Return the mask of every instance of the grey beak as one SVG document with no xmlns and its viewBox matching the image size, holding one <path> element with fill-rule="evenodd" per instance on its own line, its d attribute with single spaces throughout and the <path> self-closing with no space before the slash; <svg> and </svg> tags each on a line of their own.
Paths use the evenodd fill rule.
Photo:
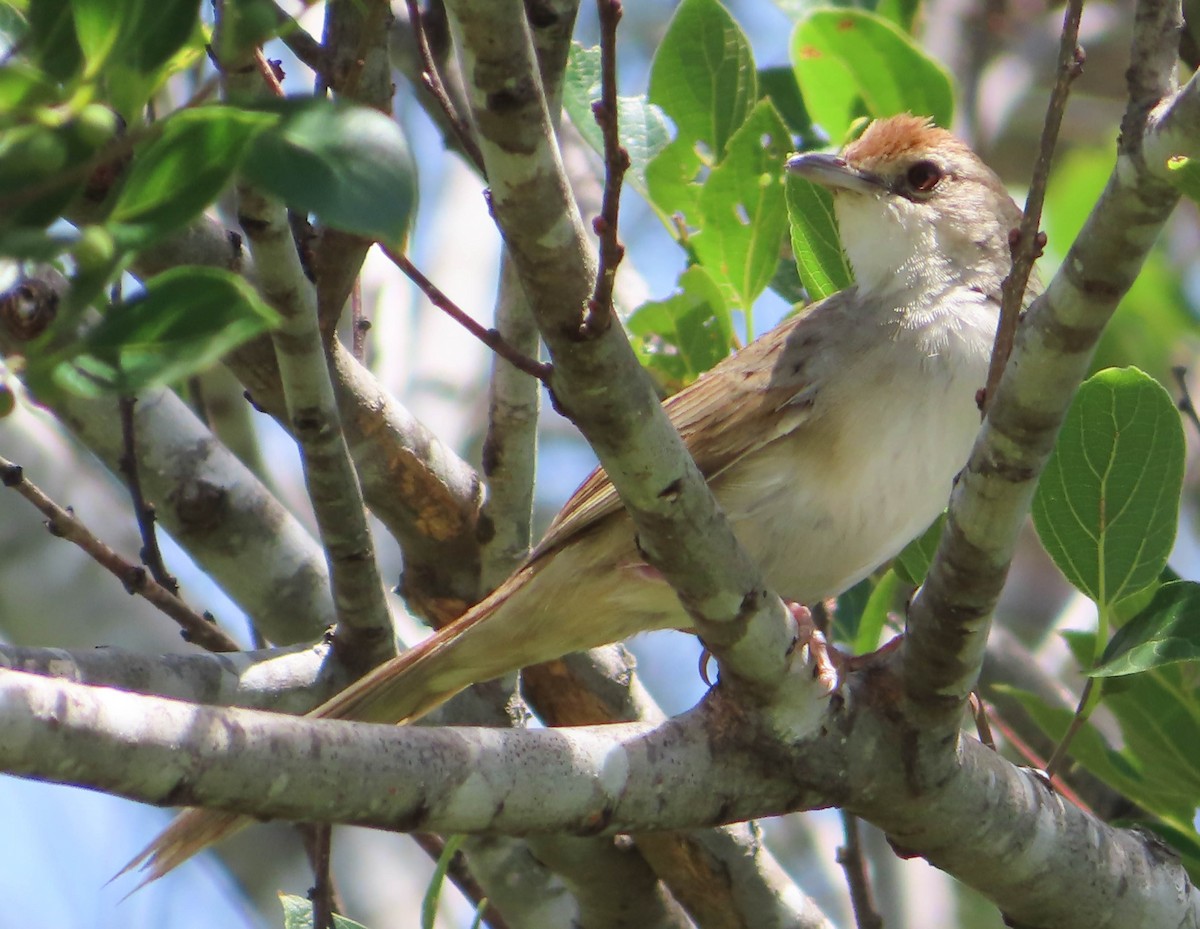
<svg viewBox="0 0 1200 929">
<path fill-rule="evenodd" d="M 879 194 L 887 190 L 887 185 L 879 176 L 852 166 L 839 155 L 817 152 L 792 155 L 785 164 L 789 172 L 812 182 L 829 188 L 850 190 L 855 192 Z"/>
</svg>

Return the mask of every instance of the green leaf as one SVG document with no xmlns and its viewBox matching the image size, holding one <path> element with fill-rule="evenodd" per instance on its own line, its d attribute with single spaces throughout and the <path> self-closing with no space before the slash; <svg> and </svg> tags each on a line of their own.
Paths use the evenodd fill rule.
<svg viewBox="0 0 1200 929">
<path fill-rule="evenodd" d="M 733 343 L 732 319 L 720 287 L 703 266 L 693 265 L 679 276 L 680 291 L 664 300 L 645 303 L 628 318 L 627 325 L 634 347 L 643 365 L 654 373 L 662 386 L 672 393 L 691 382 L 729 354 Z"/>
<path fill-rule="evenodd" d="M 893 564 L 893 568 L 901 579 L 907 584 L 918 586 L 923 583 L 937 549 L 945 523 L 946 517 L 944 512 L 930 526 L 923 534 L 908 544 L 900 553 Z"/>
<path fill-rule="evenodd" d="M 811 300 L 822 299 L 851 285 L 854 280 L 849 264 L 841 247 L 831 196 L 825 188 L 789 174 L 785 182 L 786 201 L 791 232 L 791 242 L 797 270 Z"/>
<path fill-rule="evenodd" d="M 652 63 L 648 97 L 675 123 L 676 139 L 656 156 L 646 169 L 646 180 L 652 204 L 664 220 L 680 212 L 691 225 L 697 224 L 696 187 L 705 171 L 722 160 L 728 141 L 747 118 L 757 99 L 755 65 L 748 40 L 724 7 L 714 0 L 683 0 L 673 16 Z"/>
<path fill-rule="evenodd" d="M 65 81 L 71 78 L 82 64 L 83 56 L 77 36 L 69 0 L 34 0 L 30 3 L 28 14 L 35 61 L 54 79 Z"/>
<path fill-rule="evenodd" d="M 948 73 L 893 23 L 869 12 L 847 9 L 816 9 L 798 23 L 791 42 L 791 59 L 810 117 L 834 140 L 844 139 L 853 121 L 861 116 L 883 117 L 905 112 L 930 116 L 941 126 L 950 126 L 953 115 L 953 89 Z"/>
<path fill-rule="evenodd" d="M 99 74 L 109 56 L 116 50 L 123 30 L 127 28 L 129 21 L 140 14 L 142 5 L 147 0 L 127 0 L 115 4 L 109 0 L 71 0 L 76 35 L 84 56 L 88 63 L 85 77 L 94 77 Z"/>
<path fill-rule="evenodd" d="M 747 310 L 772 279 L 781 255 L 782 238 L 788 222 L 782 187 L 785 157 L 791 148 L 788 130 L 770 101 L 761 101 L 728 143 L 725 159 L 711 171 L 698 196 L 703 229 L 688 240 L 695 254 L 714 277 L 730 289 L 730 301 Z"/>
<path fill-rule="evenodd" d="M 1164 584 L 1142 612 L 1118 631 L 1110 643 L 1100 665 L 1089 673 L 1096 678 L 1131 674 L 1173 663 L 1200 660 L 1200 584 L 1184 581 Z"/>
<path fill-rule="evenodd" d="M 311 901 L 304 897 L 280 892 L 279 897 L 284 915 L 284 929 L 313 929 L 313 905 Z M 366 929 L 362 924 L 334 913 L 332 920 L 335 929 Z"/>
<path fill-rule="evenodd" d="M 279 317 L 242 278 L 219 268 L 179 267 L 147 280 L 144 294 L 110 309 L 96 326 L 84 336 L 71 359 L 59 363 L 51 375 L 61 386 L 84 395 L 134 392 L 151 385 L 176 382 L 211 365 L 231 349 L 280 323 Z"/>
<path fill-rule="evenodd" d="M 402 246 L 416 210 L 416 169 L 403 134 L 396 121 L 373 109 L 312 99 L 285 101 L 278 108 L 283 118 L 270 129 L 256 136 L 244 161 L 243 172 L 255 186 L 278 197 L 298 212 L 313 213 L 327 226 L 385 242 L 393 246 Z"/>
<path fill-rule="evenodd" d="M 760 98 L 770 98 L 786 124 L 790 132 L 800 140 L 800 148 L 814 147 L 826 144 L 827 140 L 823 137 L 816 134 L 799 89 L 793 69 L 783 66 L 777 66 L 758 70 L 758 83 Z"/>
<path fill-rule="evenodd" d="M 900 578 L 893 569 L 889 569 L 880 579 L 873 589 L 860 618 L 853 646 L 854 654 L 867 654 L 878 648 L 883 631 L 887 624 L 888 613 L 895 602 L 901 586 Z"/>
<path fill-rule="evenodd" d="M 1105 608 L 1155 582 L 1166 563 L 1175 535 L 1183 473 L 1184 445 L 1178 414 L 1169 395 L 1156 381 L 1134 368 L 1101 371 L 1083 384 L 1066 418 L 1059 440 L 1042 476 L 1033 501 L 1033 520 L 1043 545 L 1071 583 Z"/>
<path fill-rule="evenodd" d="M 123 62 L 146 75 L 167 62 L 188 40 L 199 23 L 200 2 L 196 0 L 143 0 L 137 15 L 130 23 L 123 41 L 127 54 L 123 56 Z"/>
<path fill-rule="evenodd" d="M 671 140 L 670 128 L 661 108 L 649 103 L 646 97 L 618 96 L 618 138 L 630 157 L 630 167 L 624 179 L 642 194 L 648 196 L 645 175 L 647 165 Z M 592 104 L 600 99 L 600 51 L 598 47 L 586 48 L 573 41 L 563 82 L 563 105 L 580 134 L 598 152 L 603 154 L 604 146 L 602 132 L 593 115 Z"/>
<path fill-rule="evenodd" d="M 254 135 L 270 126 L 278 117 L 225 106 L 206 106 L 178 112 L 165 121 L 160 135 L 136 155 L 132 168 L 110 216 L 113 232 L 122 248 L 140 249 L 165 233 L 186 224 L 216 199 L 231 180 Z"/>
<path fill-rule="evenodd" d="M 872 578 L 866 578 L 838 596 L 836 602 L 832 632 L 833 641 L 853 645 L 856 641 L 862 618 L 874 588 Z"/>
<path fill-rule="evenodd" d="M 464 835 L 454 835 L 447 840 L 439 857 L 428 888 L 422 902 L 421 915 L 421 929 L 433 929 L 436 918 L 438 904 L 447 873 L 454 857 L 465 839 Z"/>
</svg>

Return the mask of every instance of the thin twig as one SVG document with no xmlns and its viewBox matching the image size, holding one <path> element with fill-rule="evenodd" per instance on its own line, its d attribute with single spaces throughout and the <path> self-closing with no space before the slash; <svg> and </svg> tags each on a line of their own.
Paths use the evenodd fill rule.
<svg viewBox="0 0 1200 929">
<path fill-rule="evenodd" d="M 441 309 L 485 345 L 516 367 L 548 385 L 552 371 L 552 366 L 529 357 L 514 348 L 505 341 L 497 330 L 485 328 L 469 316 L 427 278 L 403 255 L 394 251 L 382 243 L 378 243 L 379 248 L 392 262 L 422 290 L 433 304 Z"/>
<path fill-rule="evenodd" d="M 875 906 L 864 854 L 859 835 L 859 822 L 857 817 L 845 811 L 840 810 L 846 843 L 837 850 L 836 859 L 845 874 L 858 929 L 882 929 L 883 921 Z"/>
<path fill-rule="evenodd" d="M 260 48 L 256 48 L 254 54 L 255 65 L 260 75 L 274 96 L 282 98 L 286 95 L 281 82 L 284 75 L 277 62 L 267 59 Z"/>
<path fill-rule="evenodd" d="M 136 449 L 136 434 L 134 418 L 135 397 L 123 396 L 117 401 L 122 433 L 123 451 L 119 461 L 119 469 L 124 476 L 131 498 L 142 544 L 140 556 L 156 582 L 178 597 L 178 580 L 167 571 L 157 539 L 155 524 L 156 520 L 154 506 L 146 500 L 141 485 L 138 469 Z"/>
<path fill-rule="evenodd" d="M 1083 50 L 1077 43 L 1083 0 L 1068 0 L 1062 30 L 1056 81 L 1052 90 L 1023 216 L 1018 230 L 1013 231 L 1013 267 L 1002 286 L 1001 312 L 981 409 L 985 416 L 994 397 L 1013 345 L 1028 282 L 1034 263 L 1041 254 L 1045 244 L 1045 237 L 1039 230 L 1050 166 L 1072 82 L 1081 73 L 1085 58 Z"/>
<path fill-rule="evenodd" d="M 1053 779 L 1059 767 L 1067 756 L 1069 748 L 1074 738 L 1087 721 L 1090 715 L 1089 710 L 1089 701 L 1094 684 L 1096 678 L 1088 677 L 1085 683 L 1074 715 L 1066 731 L 1054 750 L 1045 768 L 1046 777 Z"/>
<path fill-rule="evenodd" d="M 597 0 L 600 27 L 601 71 L 601 99 L 593 104 L 593 114 L 601 130 L 604 142 L 605 180 L 601 212 L 593 221 L 593 228 L 600 240 L 599 257 L 596 282 L 584 327 L 589 332 L 603 331 L 611 323 L 613 287 L 617 268 L 624 256 L 625 249 L 618 239 L 620 196 L 624 175 L 630 165 L 630 158 L 619 137 L 616 67 L 616 31 L 623 12 L 620 0 Z"/>
<path fill-rule="evenodd" d="M 344 913 L 344 909 L 333 881 L 331 869 L 331 849 L 332 827 L 329 823 L 312 823 L 299 826 L 314 875 L 314 885 L 308 893 L 313 906 L 313 929 L 332 929 L 334 913 Z"/>
<path fill-rule="evenodd" d="M 492 929 L 508 929 L 508 924 L 501 913 L 487 901 L 486 895 L 466 866 L 461 853 L 454 856 L 448 866 L 446 874 L 459 891 L 474 904 L 476 910 L 483 906 L 482 919 Z M 413 833 L 411 837 L 435 863 L 440 859 L 445 847 L 445 842 L 440 836 L 430 833 Z"/>
<path fill-rule="evenodd" d="M 1056 791 L 1082 810 L 1096 815 L 1095 810 L 1058 775 L 1047 773 L 1047 761 L 1017 733 L 992 706 L 984 704 L 983 708 L 995 721 L 995 726 L 1015 752 L 1024 760 L 1027 765 L 1044 773 Z"/>
<path fill-rule="evenodd" d="M 150 577 L 145 569 L 126 560 L 99 539 L 78 520 L 70 510 L 59 506 L 35 485 L 26 479 L 20 466 L 0 456 L 0 482 L 16 491 L 36 507 L 47 519 L 47 527 L 51 534 L 76 544 L 94 560 L 117 578 L 129 593 L 141 596 L 180 625 L 185 639 L 214 652 L 231 652 L 240 650 L 238 644 L 212 622 L 210 617 L 194 612 L 173 593 Z"/>
<path fill-rule="evenodd" d="M 446 116 L 451 128 L 467 156 L 482 176 L 486 177 L 482 153 L 467 123 L 458 112 L 442 81 L 428 41 L 418 0 L 406 0 L 411 26 L 421 62 L 421 82 L 433 96 Z"/>
<path fill-rule="evenodd" d="M 1198 431 L 1200 431 L 1200 418 L 1191 397 L 1187 382 L 1188 369 L 1183 365 L 1172 367 L 1172 372 L 1180 391 L 1180 398 L 1177 405 L 1180 412 L 1185 415 Z"/>
<path fill-rule="evenodd" d="M 278 27 L 277 36 L 299 60 L 316 74 L 326 78 L 330 64 L 328 55 L 320 42 L 303 28 L 295 18 L 276 4 L 274 9 Z"/>
</svg>

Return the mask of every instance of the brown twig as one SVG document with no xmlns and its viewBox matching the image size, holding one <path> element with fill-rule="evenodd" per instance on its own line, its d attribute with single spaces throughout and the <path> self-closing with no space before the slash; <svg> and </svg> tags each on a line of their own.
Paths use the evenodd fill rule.
<svg viewBox="0 0 1200 929">
<path fill-rule="evenodd" d="M 309 893 L 309 898 L 313 905 L 313 929 L 332 929 L 334 913 L 345 913 L 332 877 L 331 866 L 331 850 L 332 826 L 327 823 L 300 824 L 299 828 L 314 874 L 314 884 Z"/>
<path fill-rule="evenodd" d="M 1048 773 L 1046 760 L 1016 733 L 1016 732 L 992 706 L 982 703 L 983 712 L 988 712 L 995 722 L 995 726 L 1015 752 L 1030 766 L 1046 774 L 1055 790 L 1079 808 L 1095 815 L 1095 810 L 1058 775 Z"/>
<path fill-rule="evenodd" d="M 1083 0 L 1068 0 L 1063 22 L 1056 81 L 1052 90 L 1022 220 L 1018 230 L 1013 231 L 1013 267 L 1002 286 L 1001 312 L 981 409 L 985 416 L 994 397 L 1013 345 L 1028 281 L 1035 261 L 1040 256 L 1046 240 L 1039 229 L 1050 166 L 1072 82 L 1081 73 L 1085 55 L 1077 40 Z"/>
<path fill-rule="evenodd" d="M 1192 400 L 1187 383 L 1188 369 L 1184 366 L 1180 365 L 1172 368 L 1172 372 L 1180 391 L 1180 398 L 1177 405 L 1180 412 L 1185 415 L 1198 431 L 1200 431 L 1200 417 Z"/>
<path fill-rule="evenodd" d="M 123 451 L 118 463 L 130 494 L 142 544 L 140 557 L 156 582 L 178 597 L 178 580 L 167 571 L 157 539 L 155 524 L 156 520 L 154 506 L 146 500 L 141 485 L 137 462 L 134 414 L 136 398 L 123 395 L 118 402 L 118 407 L 122 433 Z"/>
<path fill-rule="evenodd" d="M 882 929 L 883 921 L 875 906 L 871 887 L 859 834 L 859 822 L 857 817 L 845 811 L 840 810 L 846 843 L 837 850 L 836 859 L 846 876 L 856 923 L 858 929 Z"/>
<path fill-rule="evenodd" d="M 274 96 L 282 98 L 286 95 L 281 82 L 283 74 L 278 62 L 267 59 L 260 48 L 256 48 L 254 54 L 255 65 L 260 75 Z"/>
<path fill-rule="evenodd" d="M 316 74 L 326 79 L 330 65 L 329 56 L 319 41 L 306 31 L 293 16 L 276 4 L 274 10 L 278 27 L 277 36 L 301 62 Z"/>
<path fill-rule="evenodd" d="M 1071 744 L 1078 733 L 1087 722 L 1090 714 L 1089 709 L 1089 702 L 1096 678 L 1088 677 L 1085 682 L 1076 710 L 1066 731 L 1054 750 L 1045 767 L 1047 777 L 1053 779 L 1060 766 L 1067 756 Z"/>
<path fill-rule="evenodd" d="M 553 366 L 529 357 L 514 348 L 504 340 L 497 330 L 485 328 L 469 316 L 427 278 L 403 255 L 394 251 L 382 243 L 378 243 L 379 248 L 392 262 L 422 290 L 433 304 L 441 309 L 485 345 L 516 367 L 549 386 Z"/>
<path fill-rule="evenodd" d="M 600 215 L 593 220 L 593 228 L 600 240 L 599 257 L 595 287 L 589 303 L 585 331 L 602 332 L 612 320 L 612 296 L 616 271 L 626 252 L 618 237 L 620 197 L 624 176 L 630 165 L 629 153 L 620 143 L 618 117 L 616 66 L 616 32 L 623 12 L 620 0 L 597 0 L 600 25 L 601 73 L 601 99 L 592 105 L 593 115 L 602 132 L 604 144 L 605 182 Z"/>
<path fill-rule="evenodd" d="M 482 176 L 486 175 L 482 153 L 467 123 L 458 112 L 445 87 L 428 41 L 418 0 L 406 0 L 411 26 L 421 62 L 421 82 L 433 96 L 446 116 L 451 128 L 467 156 Z"/>
<path fill-rule="evenodd" d="M 447 876 L 463 895 L 474 904 L 477 911 L 483 905 L 482 919 L 492 929 L 508 929 L 508 925 L 501 913 L 487 901 L 486 895 L 466 866 L 461 854 L 457 854 L 450 862 L 446 872 Z M 440 859 L 446 844 L 440 836 L 430 833 L 413 833 L 412 838 L 435 863 Z"/>
<path fill-rule="evenodd" d="M 208 616 L 195 613 L 173 593 L 150 577 L 145 569 L 126 560 L 101 541 L 80 522 L 70 510 L 61 507 L 25 478 L 22 467 L 0 456 L 0 483 L 15 490 L 47 517 L 47 527 L 51 534 L 75 544 L 118 579 L 129 593 L 140 595 L 179 624 L 182 628 L 185 639 L 214 652 L 230 652 L 239 650 L 238 644 L 212 622 Z"/>
</svg>

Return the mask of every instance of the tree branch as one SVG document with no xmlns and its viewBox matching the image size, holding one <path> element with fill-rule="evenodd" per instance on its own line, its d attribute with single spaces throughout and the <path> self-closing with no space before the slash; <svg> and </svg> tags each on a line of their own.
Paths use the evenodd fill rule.
<svg viewBox="0 0 1200 929">
<path fill-rule="evenodd" d="M 254 256 L 260 293 L 283 317 L 282 325 L 271 333 L 292 432 L 300 446 L 306 484 L 327 561 L 336 616 L 335 643 L 340 660 L 360 673 L 396 654 L 393 629 L 367 521 L 362 493 L 342 428 L 319 325 L 316 294 L 305 275 L 293 239 L 284 206 L 244 183 L 238 185 L 238 217 Z M 251 91 L 253 78 L 231 68 L 225 75 L 228 88 Z"/>
<path fill-rule="evenodd" d="M 1142 122 L 1127 118 L 1118 152 L 1118 162 L 1106 188 L 1049 287 L 1027 313 L 1006 372 L 966 468 L 955 487 L 945 531 L 927 581 L 912 604 L 903 650 L 905 694 L 913 701 L 914 720 L 928 732 L 934 765 L 954 765 L 953 757 L 933 746 L 939 732 L 956 731 L 962 704 L 978 677 L 992 612 L 1007 571 L 1018 532 L 1026 516 L 1039 475 L 1049 455 L 1072 396 L 1085 375 L 1095 344 L 1119 301 L 1132 284 L 1157 235 L 1178 200 L 1178 192 L 1150 171 L 1140 157 L 1148 103 L 1131 102 L 1130 113 L 1142 112 Z M 1175 34 L 1163 25 L 1172 18 L 1153 2 L 1140 4 L 1134 50 L 1171 46 Z M 1174 51 L 1153 57 L 1170 74 Z M 1139 79 L 1146 86 L 1166 86 L 1163 80 Z M 1138 99 L 1135 80 L 1131 97 Z"/>
<path fill-rule="evenodd" d="M 215 652 L 236 652 L 240 646 L 208 617 L 196 613 L 181 600 L 177 591 L 166 588 L 142 567 L 129 562 L 98 538 L 70 510 L 62 508 L 25 477 L 21 467 L 0 456 L 0 482 L 16 491 L 47 517 L 46 525 L 51 534 L 72 542 L 118 579 L 130 594 L 138 594 L 179 624 L 186 640 Z"/>
</svg>

